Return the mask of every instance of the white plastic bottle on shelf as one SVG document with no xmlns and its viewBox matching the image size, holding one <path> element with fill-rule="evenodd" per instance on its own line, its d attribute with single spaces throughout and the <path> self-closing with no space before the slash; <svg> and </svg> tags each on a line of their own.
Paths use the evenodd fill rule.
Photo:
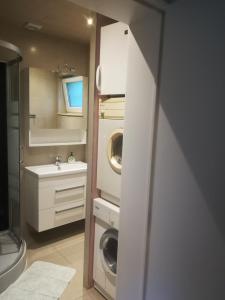
<svg viewBox="0 0 225 300">
<path fill-rule="evenodd" d="M 69 162 L 67 163 L 75 163 L 76 161 L 75 157 L 74 156 L 72 151 L 69 156 L 67 161 Z"/>
</svg>

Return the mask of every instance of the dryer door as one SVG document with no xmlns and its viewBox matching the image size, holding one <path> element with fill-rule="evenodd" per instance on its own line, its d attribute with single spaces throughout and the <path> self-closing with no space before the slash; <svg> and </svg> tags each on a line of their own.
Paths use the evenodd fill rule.
<svg viewBox="0 0 225 300">
<path fill-rule="evenodd" d="M 123 136 L 123 129 L 121 128 L 117 129 L 111 134 L 111 135 L 109 139 L 108 144 L 107 152 L 109 163 L 111 167 L 116 173 L 121 174 L 122 164 L 122 156 Z"/>
<path fill-rule="evenodd" d="M 100 248 L 101 258 L 105 271 L 109 273 L 114 276 L 118 275 L 117 274 L 117 259 L 118 239 L 118 230 L 111 228 L 107 230 L 106 230 L 102 236 L 100 242 Z"/>
</svg>

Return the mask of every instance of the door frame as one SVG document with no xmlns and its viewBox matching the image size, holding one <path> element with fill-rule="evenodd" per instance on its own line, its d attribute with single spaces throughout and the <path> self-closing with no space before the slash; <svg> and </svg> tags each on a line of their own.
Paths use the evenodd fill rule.
<svg viewBox="0 0 225 300">
<path fill-rule="evenodd" d="M 116 20 L 121 21 L 130 25 L 148 16 L 148 13 L 151 9 L 160 14 L 162 19 L 160 31 L 160 43 L 158 59 L 158 73 L 156 82 L 157 88 L 156 87 L 154 114 L 152 122 L 152 139 L 150 144 L 142 145 L 148 147 L 147 156 L 140 159 L 150 161 L 148 168 L 149 173 L 145 175 L 146 189 L 146 199 L 145 207 L 147 207 L 147 212 L 142 218 L 139 223 L 140 229 L 144 229 L 144 245 L 142 242 L 140 254 L 138 259 L 142 261 L 142 265 L 139 271 L 136 272 L 136 278 L 141 278 L 132 283 L 132 290 L 138 290 L 137 294 L 131 300 L 145 299 L 145 279 L 147 275 L 147 271 L 146 267 L 148 258 L 148 248 L 150 232 L 151 218 L 151 202 L 152 190 L 150 189 L 153 179 L 155 145 L 157 125 L 159 105 L 159 96 L 160 74 L 162 54 L 162 44 L 164 25 L 165 11 L 168 5 L 161 0 L 152 0 L 148 1 L 136 0 L 135 1 L 129 0 L 108 0 L 106 5 L 104 0 L 69 0 L 69 1 Z M 97 92 L 94 87 L 92 98 L 94 102 L 93 104 L 89 103 L 89 109 L 93 114 L 91 124 L 89 121 L 89 129 L 92 133 L 88 135 L 88 145 L 92 148 L 92 152 L 88 157 L 88 181 L 90 185 L 90 189 L 87 196 L 86 213 L 85 240 L 84 287 L 89 288 L 93 286 L 93 262 L 94 240 L 94 218 L 92 213 L 93 199 L 99 194 L 96 188 L 97 158 L 98 115 Z M 121 291 L 121 289 L 129 289 L 129 286 L 123 287 L 119 286 L 119 292 L 117 295 L 117 300 L 124 300 L 126 296 Z M 118 250 L 118 255 L 120 260 L 124 255 L 121 243 L 119 243 Z M 95 55 L 98 64 L 99 49 L 97 48 Z M 95 42 L 99 42 L 99 37 L 97 33 Z M 101 24 L 97 23 L 97 32 Z M 121 202 L 128 200 L 122 198 Z M 120 272 L 119 270 L 118 278 L 119 283 Z M 96 71 L 97 65 L 96 63 L 94 71 Z M 122 233 L 125 234 L 125 226 Z M 128 223 L 132 224 L 131 218 Z M 127 213 L 127 218 L 129 218 L 129 213 Z M 92 78 L 96 76 L 92 74 Z M 130 294 L 127 291 L 126 295 Z"/>
</svg>

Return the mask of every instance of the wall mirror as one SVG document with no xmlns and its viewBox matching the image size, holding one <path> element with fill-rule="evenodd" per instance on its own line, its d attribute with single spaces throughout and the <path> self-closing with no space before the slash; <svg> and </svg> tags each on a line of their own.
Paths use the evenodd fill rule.
<svg viewBox="0 0 225 300">
<path fill-rule="evenodd" d="M 38 146 L 65 145 L 86 144 L 87 116 L 88 90 L 88 78 L 83 76 L 72 76 L 65 78 L 58 77 L 58 73 L 38 68 L 28 68 L 26 77 L 29 99 L 28 117 L 29 121 L 29 146 L 33 147 Z"/>
</svg>

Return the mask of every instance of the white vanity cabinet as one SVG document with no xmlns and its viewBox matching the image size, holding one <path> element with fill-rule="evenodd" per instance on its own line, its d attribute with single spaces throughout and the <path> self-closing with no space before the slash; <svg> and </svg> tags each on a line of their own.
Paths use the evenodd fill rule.
<svg viewBox="0 0 225 300">
<path fill-rule="evenodd" d="M 57 166 L 51 165 L 56 168 L 56 173 L 52 172 L 39 172 L 38 167 L 29 167 L 25 168 L 25 180 L 26 184 L 25 188 L 26 194 L 26 217 L 27 221 L 33 228 L 39 232 L 59 226 L 80 220 L 85 218 L 86 187 L 86 169 L 78 170 L 74 173 L 69 170 L 57 170 Z M 42 167 L 48 167 L 47 165 Z"/>
<path fill-rule="evenodd" d="M 97 69 L 96 80 L 97 89 L 99 90 L 100 95 L 120 95 L 125 94 L 126 90 L 127 59 L 128 53 L 128 42 L 129 28 L 126 24 L 119 22 L 101 27 L 100 48 L 100 64 Z"/>
</svg>

